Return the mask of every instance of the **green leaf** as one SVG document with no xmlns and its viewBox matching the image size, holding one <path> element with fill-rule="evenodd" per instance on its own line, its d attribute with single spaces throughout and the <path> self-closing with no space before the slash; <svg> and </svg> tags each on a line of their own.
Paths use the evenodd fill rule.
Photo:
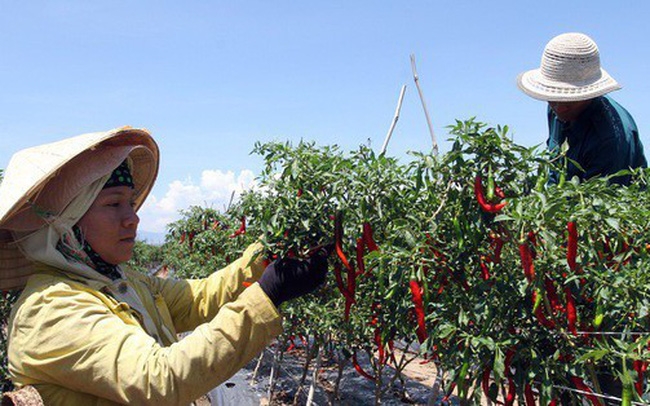
<svg viewBox="0 0 650 406">
<path fill-rule="evenodd" d="M 614 218 L 610 217 L 608 217 L 604 219 L 605 223 L 611 227 L 613 229 L 617 231 L 620 231 L 620 224 L 618 220 Z"/>
<path fill-rule="evenodd" d="M 494 354 L 494 362 L 492 368 L 495 379 L 496 382 L 500 382 L 503 378 L 505 369 L 504 360 L 504 355 L 500 348 L 496 347 Z"/>
<path fill-rule="evenodd" d="M 595 349 L 585 353 L 580 357 L 578 358 L 578 362 L 582 363 L 588 361 L 598 362 L 599 361 L 607 355 L 608 355 L 609 351 L 610 350 L 602 349 Z"/>
</svg>

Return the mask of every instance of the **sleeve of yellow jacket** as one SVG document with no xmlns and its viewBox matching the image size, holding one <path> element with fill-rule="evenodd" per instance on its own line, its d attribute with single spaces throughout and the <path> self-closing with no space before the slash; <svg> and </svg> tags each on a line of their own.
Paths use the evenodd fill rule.
<svg viewBox="0 0 650 406">
<path fill-rule="evenodd" d="M 203 279 L 193 280 L 182 280 L 151 278 L 151 289 L 155 292 L 161 294 L 165 301 L 177 332 L 185 332 L 193 329 L 197 326 L 213 318 L 224 305 L 236 299 L 249 285 L 258 280 L 265 268 L 265 258 L 261 254 L 263 247 L 259 242 L 248 247 L 240 258 L 226 267 Z"/>
<path fill-rule="evenodd" d="M 256 282 L 231 301 L 222 305 L 210 321 L 199 326 L 183 340 L 168 347 L 160 347 L 140 326 L 127 324 L 106 307 L 106 303 L 95 295 L 62 282 L 30 293 L 16 311 L 11 328 L 10 358 L 19 358 L 18 365 L 10 365 L 12 372 L 23 384 L 48 383 L 119 403 L 142 404 L 186 405 L 230 377 L 265 347 L 269 341 L 281 332 L 281 319 L 276 309 Z"/>
</svg>

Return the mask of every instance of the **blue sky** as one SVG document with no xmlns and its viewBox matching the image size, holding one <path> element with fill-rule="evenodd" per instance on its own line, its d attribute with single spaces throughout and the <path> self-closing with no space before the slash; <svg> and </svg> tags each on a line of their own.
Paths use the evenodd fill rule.
<svg viewBox="0 0 650 406">
<path fill-rule="evenodd" d="M 162 159 L 159 180 L 142 214 L 141 230 L 163 232 L 165 222 L 177 218 L 177 210 L 195 203 L 222 207 L 233 189 L 248 187 L 261 166 L 261 158 L 249 155 L 255 141 L 307 139 L 322 143 L 337 143 L 347 150 L 368 142 L 379 150 L 392 118 L 401 86 L 408 84 L 402 112 L 388 152 L 405 159 L 407 150 L 428 150 L 432 145 L 411 73 L 409 54 L 416 54 L 421 83 L 442 151 L 447 149 L 445 125 L 473 116 L 491 124 L 509 124 L 516 142 L 531 146 L 546 140 L 545 105 L 520 93 L 514 82 L 519 72 L 537 67 L 546 41 L 563 32 L 578 31 L 589 34 L 599 45 L 603 67 L 624 86 L 612 96 L 633 113 L 647 151 L 650 144 L 650 114 L 648 74 L 650 70 L 650 7 L 648 1 L 494 1 L 490 2 L 468 1 L 238 1 L 41 1 L 19 2 L 0 0 L 0 167 L 5 167 L 12 153 L 19 149 L 90 131 L 106 130 L 124 125 L 149 128 L 161 146 Z"/>
</svg>

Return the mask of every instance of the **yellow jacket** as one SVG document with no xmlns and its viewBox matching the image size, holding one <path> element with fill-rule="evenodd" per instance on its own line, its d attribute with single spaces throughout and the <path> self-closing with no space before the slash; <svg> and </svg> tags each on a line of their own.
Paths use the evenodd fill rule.
<svg viewBox="0 0 650 406">
<path fill-rule="evenodd" d="M 142 328 L 140 314 L 125 303 L 117 302 L 100 283 L 42 265 L 30 279 L 14 308 L 10 319 L 8 356 L 10 377 L 17 386 L 32 385 L 36 387 L 47 405 L 102 405 L 125 404 L 187 405 L 229 378 L 260 352 L 275 337 L 281 333 L 281 319 L 275 307 L 257 283 L 244 287 L 259 278 L 264 268 L 258 245 L 253 245 L 234 263 L 204 279 L 198 280 L 161 279 L 126 270 L 127 282 L 134 290 L 159 331 L 172 331 L 174 339 L 178 332 L 193 331 L 179 342 L 171 342 L 161 333 L 162 346 Z"/>
</svg>

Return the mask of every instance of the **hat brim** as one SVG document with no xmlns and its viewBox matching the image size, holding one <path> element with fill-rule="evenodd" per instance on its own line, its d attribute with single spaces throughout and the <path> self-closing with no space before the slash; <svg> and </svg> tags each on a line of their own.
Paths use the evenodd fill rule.
<svg viewBox="0 0 650 406">
<path fill-rule="evenodd" d="M 543 77 L 539 68 L 521 73 L 517 78 L 517 85 L 527 95 L 538 100 L 550 102 L 572 102 L 588 100 L 603 95 L 621 88 L 620 84 L 615 80 L 603 69 L 601 69 L 601 76 L 597 81 L 586 83 L 568 83 L 551 81 Z"/>
<path fill-rule="evenodd" d="M 83 188 L 114 170 L 127 157 L 131 160 L 135 192 L 134 197 L 135 209 L 139 209 L 150 192 L 157 176 L 159 165 L 159 148 L 147 130 L 125 127 L 106 132 L 86 134 L 57 142 L 23 150 L 15 154 L 7 167 L 0 188 L 0 290 L 21 288 L 32 272 L 31 264 L 18 248 L 13 237 L 15 231 L 26 232 L 37 230 L 45 225 L 45 221 L 34 209 L 43 210 L 56 214 L 61 213 L 70 202 Z"/>
</svg>

